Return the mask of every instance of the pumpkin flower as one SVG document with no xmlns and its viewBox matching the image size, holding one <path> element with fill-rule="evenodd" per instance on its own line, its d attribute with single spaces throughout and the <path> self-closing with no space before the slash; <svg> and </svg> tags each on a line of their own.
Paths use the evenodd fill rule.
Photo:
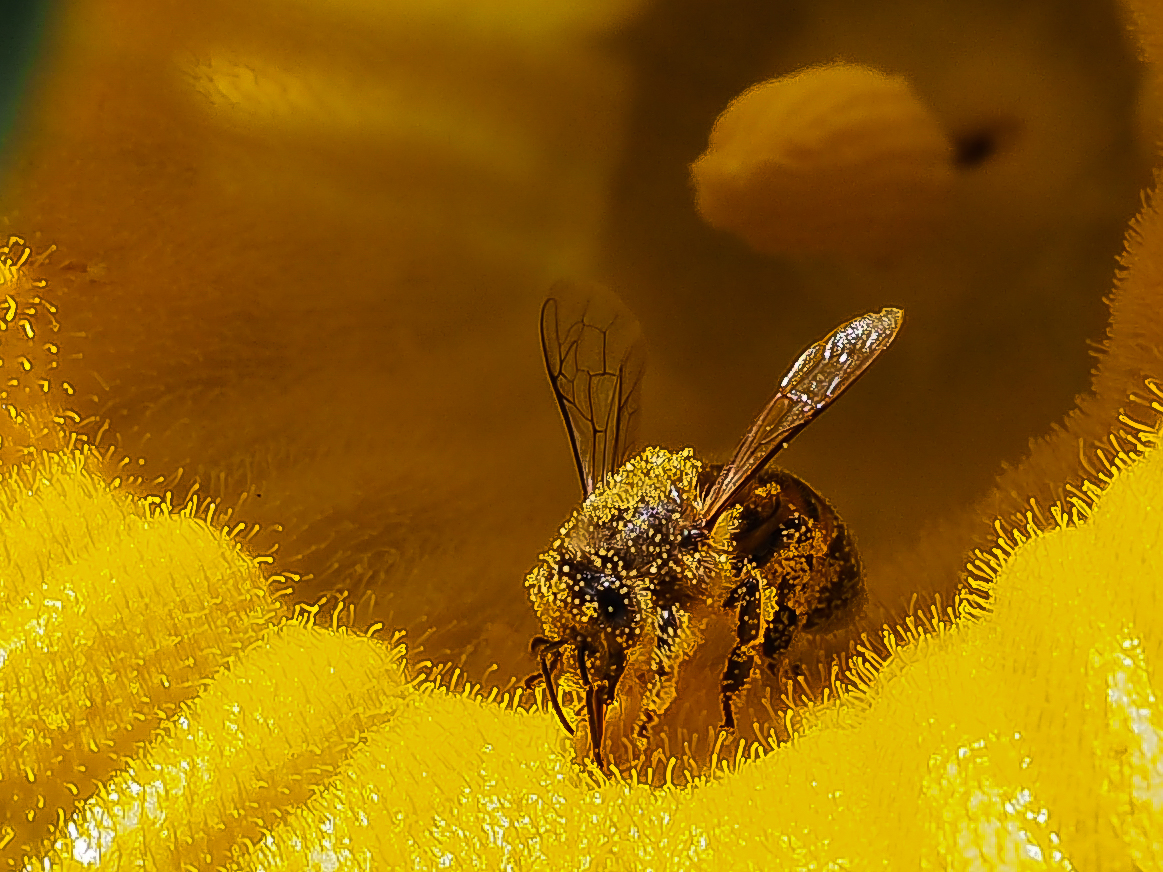
<svg viewBox="0 0 1163 872">
<path fill-rule="evenodd" d="M 347 535 L 377 468 L 334 464 L 324 482 L 301 479 L 303 504 L 350 492 L 352 501 L 296 531 L 273 530 L 262 499 L 295 505 L 259 474 L 302 448 L 299 431 L 359 450 L 358 437 L 336 425 L 335 410 L 367 389 L 366 349 L 334 343 L 318 324 L 331 317 L 357 323 L 376 307 L 290 319 L 230 298 L 208 252 L 192 252 L 175 284 L 144 310 L 109 282 L 110 271 L 130 277 L 169 251 L 117 249 L 115 228 L 101 249 L 54 267 L 52 258 L 83 248 L 83 231 L 66 226 L 60 253 L 13 235 L 0 257 L 0 869 L 342 869 L 413 868 L 889 869 L 1158 868 L 1163 862 L 1163 605 L 1157 581 L 1163 571 L 1163 476 L 1160 312 L 1163 216 L 1150 196 L 1131 229 L 1111 300 L 1111 324 L 1091 388 L 1067 422 L 1003 477 L 988 504 L 996 524 L 963 529 L 969 579 L 948 608 L 920 607 L 864 644 L 820 693 L 786 708 L 781 724 L 756 725 L 754 741 L 720 739 L 702 765 L 678 754 L 609 777 L 579 762 L 540 690 L 485 684 L 466 670 L 415 662 L 423 639 L 357 626 L 346 597 L 304 601 L 290 560 L 272 549 L 280 539 L 335 554 L 356 551 L 390 562 L 390 547 Z M 325 150 L 302 119 L 313 110 L 366 136 L 407 139 L 414 169 L 432 157 L 421 145 L 451 130 L 420 94 L 361 93 L 342 77 L 308 88 L 283 66 L 184 58 L 178 63 L 198 94 L 213 93 L 225 134 L 206 145 L 239 160 L 260 128 L 292 129 L 296 148 Z M 130 335 L 165 305 L 181 307 L 194 341 L 141 356 L 179 368 L 205 362 L 203 391 L 228 411 L 221 432 L 171 410 L 185 408 L 164 388 L 148 398 L 156 440 L 174 449 L 188 434 L 206 453 L 181 460 L 195 468 L 237 430 L 257 449 L 216 486 L 246 498 L 209 499 L 175 472 L 158 472 L 144 435 L 126 449 L 133 425 L 107 372 Z M 281 330 L 316 337 L 332 369 L 328 379 L 304 363 L 293 373 L 305 392 L 257 417 L 240 397 L 263 392 L 262 366 Z M 514 187 L 528 182 L 520 155 L 547 161 L 526 136 L 479 121 L 470 153 L 507 156 L 489 166 Z M 191 180 L 184 201 L 139 203 L 159 226 L 219 220 Z M 346 100 L 396 101 L 424 126 L 366 128 Z M 309 251 L 306 230 L 302 249 L 266 249 L 322 285 L 340 279 L 320 268 L 332 250 Z M 259 376 L 215 377 L 214 360 L 238 333 Z M 1163 16 L 1147 5 L 1134 10 L 1148 59 L 1159 64 Z M 359 414 L 384 427 L 379 457 L 405 445 L 388 412 L 369 404 Z M 497 255 L 512 240 L 452 224 L 466 248 Z M 139 20 L 104 34 L 110 45 L 151 36 Z M 313 207 L 339 214 L 352 204 L 326 185 Z M 71 108 L 99 125 L 103 104 L 89 92 Z M 210 40 L 229 38 L 200 10 L 188 23 Z M 520 61 L 538 70 L 540 30 L 520 44 Z M 542 27 L 586 29 L 590 23 L 562 14 Z M 417 407 L 436 416 L 440 401 L 417 389 Z M 133 69 L 135 55 L 113 51 L 104 62 Z M 382 344 L 407 344 L 384 319 Z M 189 169 L 177 161 L 159 169 L 173 181 Z M 453 368 L 461 379 L 473 375 L 468 357 Z M 274 178 L 273 167 L 255 165 L 255 178 Z M 235 259 L 238 239 L 216 240 Z M 464 302 L 463 318 L 489 318 Z M 437 207 L 415 222 L 444 220 Z"/>
</svg>

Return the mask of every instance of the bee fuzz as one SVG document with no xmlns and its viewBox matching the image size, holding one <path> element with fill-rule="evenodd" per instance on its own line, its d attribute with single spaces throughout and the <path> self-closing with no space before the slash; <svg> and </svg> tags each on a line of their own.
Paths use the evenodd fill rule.
<svg viewBox="0 0 1163 872">
<path fill-rule="evenodd" d="M 955 175 L 949 138 L 932 112 L 912 91 L 906 79 L 859 65 L 837 63 L 808 69 L 756 85 L 737 97 L 716 120 L 706 151 L 690 166 L 699 213 L 711 226 L 737 234 L 759 252 L 797 254 L 832 253 L 879 257 L 907 247 L 943 215 Z"/>
</svg>

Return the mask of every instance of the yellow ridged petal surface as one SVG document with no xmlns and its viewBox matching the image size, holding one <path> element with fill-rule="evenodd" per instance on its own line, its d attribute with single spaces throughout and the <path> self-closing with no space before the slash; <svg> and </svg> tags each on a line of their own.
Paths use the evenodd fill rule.
<svg viewBox="0 0 1163 872">
<path fill-rule="evenodd" d="M 181 868 L 187 864 L 212 868 L 225 862 L 241 847 L 256 840 L 288 808 L 300 804 L 327 779 L 368 729 L 388 719 L 402 702 L 398 651 L 362 637 L 289 623 L 279 627 L 245 653 L 196 700 L 174 717 L 154 744 L 107 783 L 67 827 L 68 837 L 58 846 L 53 866 L 64 869 Z"/>
<path fill-rule="evenodd" d="M 1158 579 L 1163 572 L 1163 453 L 1152 448 L 1139 460 L 1120 455 L 1106 490 L 1091 489 L 1094 507 L 1075 506 L 1049 533 L 1035 528 L 1001 537 L 995 553 L 978 555 L 974 572 L 983 593 L 964 596 L 957 612 L 886 632 L 891 656 L 856 664 L 854 689 L 801 711 L 796 739 L 773 749 L 753 748 L 687 787 L 658 789 L 577 769 L 568 743 L 552 715 L 430 685 L 416 686 L 402 678 L 399 648 L 344 632 L 292 622 L 274 627 L 207 680 L 59 829 L 44 868 L 340 869 L 391 868 L 921 869 L 1160 868 L 1163 750 L 1158 667 L 1163 639 Z M 55 733 L 39 727 L 43 747 L 59 748 L 107 725 L 105 710 L 93 709 Z M 113 598 L 144 643 L 158 604 Z M 68 494 L 83 470 L 60 462 L 42 486 L 46 494 Z M 137 668 L 143 682 L 166 668 L 168 652 L 143 644 Z M 150 523 L 154 536 L 172 536 L 190 520 L 167 515 Z M 101 517 L 101 500 L 83 506 L 78 497 L 60 506 Z M 5 717 L 28 715 L 24 698 L 9 695 Z M 109 674 L 138 674 L 113 655 L 103 667 Z M 74 654 L 44 649 L 45 666 Z M 98 696 L 78 673 L 78 696 Z"/>
<path fill-rule="evenodd" d="M 200 520 L 170 512 L 156 501 L 131 500 L 85 470 L 85 456 L 45 455 L 43 462 L 8 473 L 0 484 L 0 516 L 4 546 L 0 551 L 0 863 L 43 838 L 60 814 L 66 814 L 141 745 L 166 716 L 197 694 L 203 682 L 240 650 L 253 643 L 276 610 L 261 572 L 229 539 Z"/>
<path fill-rule="evenodd" d="M 431 691 L 397 720 L 372 734 L 334 785 L 288 817 L 241 867 L 263 869 L 362 868 L 406 863 L 412 868 L 604 868 L 786 868 L 993 869 L 1157 867 L 1158 799 L 1163 756 L 1156 729 L 1160 715 L 1151 678 L 1161 639 L 1156 579 L 1163 566 L 1155 547 L 1163 534 L 1153 496 L 1163 492 L 1163 456 L 1157 450 L 1116 478 L 1088 519 L 1045 533 L 1030 531 L 1021 545 L 1007 542 L 983 561 L 995 580 L 980 580 L 993 598 L 963 602 L 960 617 L 932 633 L 905 632 L 878 677 L 857 691 L 810 711 L 798 739 L 751 761 L 726 761 L 719 776 L 690 788 L 658 790 L 620 782 L 595 784 L 562 760 L 569 753 L 551 718 L 507 711 L 461 696 Z"/>
</svg>

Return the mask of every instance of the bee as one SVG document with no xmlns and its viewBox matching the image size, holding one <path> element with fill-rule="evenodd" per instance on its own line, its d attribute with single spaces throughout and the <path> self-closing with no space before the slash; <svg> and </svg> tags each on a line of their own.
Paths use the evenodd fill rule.
<svg viewBox="0 0 1163 872">
<path fill-rule="evenodd" d="M 525 684 L 545 683 L 549 701 L 567 733 L 576 733 L 559 700 L 560 674 L 584 688 L 588 734 L 593 762 L 606 772 L 602 746 L 607 712 L 627 671 L 641 683 L 641 701 L 633 736 L 644 745 L 651 727 L 674 700 L 679 669 L 702 642 L 700 629 L 715 609 L 735 613 L 737 635 L 718 683 L 724 730 L 734 730 L 736 702 L 749 683 L 758 658 L 773 671 L 801 632 L 825 630 L 855 609 L 865 598 L 861 564 L 851 533 L 827 500 L 799 477 L 768 464 L 810 422 L 847 390 L 896 337 L 904 318 L 900 309 L 889 308 L 850 320 L 804 351 L 781 379 L 776 390 L 725 465 L 704 465 L 689 448 L 676 452 L 654 447 L 629 456 L 629 424 L 636 411 L 641 370 L 630 352 L 615 362 L 608 340 L 609 329 L 582 318 L 562 330 L 556 300 L 550 298 L 541 309 L 541 341 L 547 374 L 565 425 L 582 490 L 582 500 L 525 580 L 527 592 L 545 631 L 530 643 L 541 668 Z"/>
</svg>

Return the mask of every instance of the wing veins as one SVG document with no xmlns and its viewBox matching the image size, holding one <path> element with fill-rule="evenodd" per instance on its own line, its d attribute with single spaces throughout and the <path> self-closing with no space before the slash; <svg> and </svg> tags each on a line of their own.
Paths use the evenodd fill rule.
<svg viewBox="0 0 1163 872">
<path fill-rule="evenodd" d="M 781 380 L 779 387 L 752 424 L 704 499 L 702 525 L 709 530 L 739 492 L 809 423 L 849 388 L 867 369 L 871 362 L 891 344 L 902 324 L 902 313 L 897 309 L 886 309 L 878 313 L 870 313 L 842 325 L 803 352 Z"/>
<path fill-rule="evenodd" d="M 623 459 L 628 424 L 635 411 L 634 402 L 640 379 L 636 378 L 628 386 L 627 367 L 636 349 L 632 343 L 623 355 L 616 369 L 612 369 L 611 331 L 619 320 L 616 315 L 604 328 L 588 320 L 588 305 L 582 312 L 581 317 L 562 333 L 559 321 L 557 300 L 551 297 L 544 302 L 541 314 L 541 334 L 543 355 L 547 372 L 567 433 L 584 496 L 588 496 Z M 595 330 L 598 341 L 591 347 L 585 347 Z"/>
</svg>

